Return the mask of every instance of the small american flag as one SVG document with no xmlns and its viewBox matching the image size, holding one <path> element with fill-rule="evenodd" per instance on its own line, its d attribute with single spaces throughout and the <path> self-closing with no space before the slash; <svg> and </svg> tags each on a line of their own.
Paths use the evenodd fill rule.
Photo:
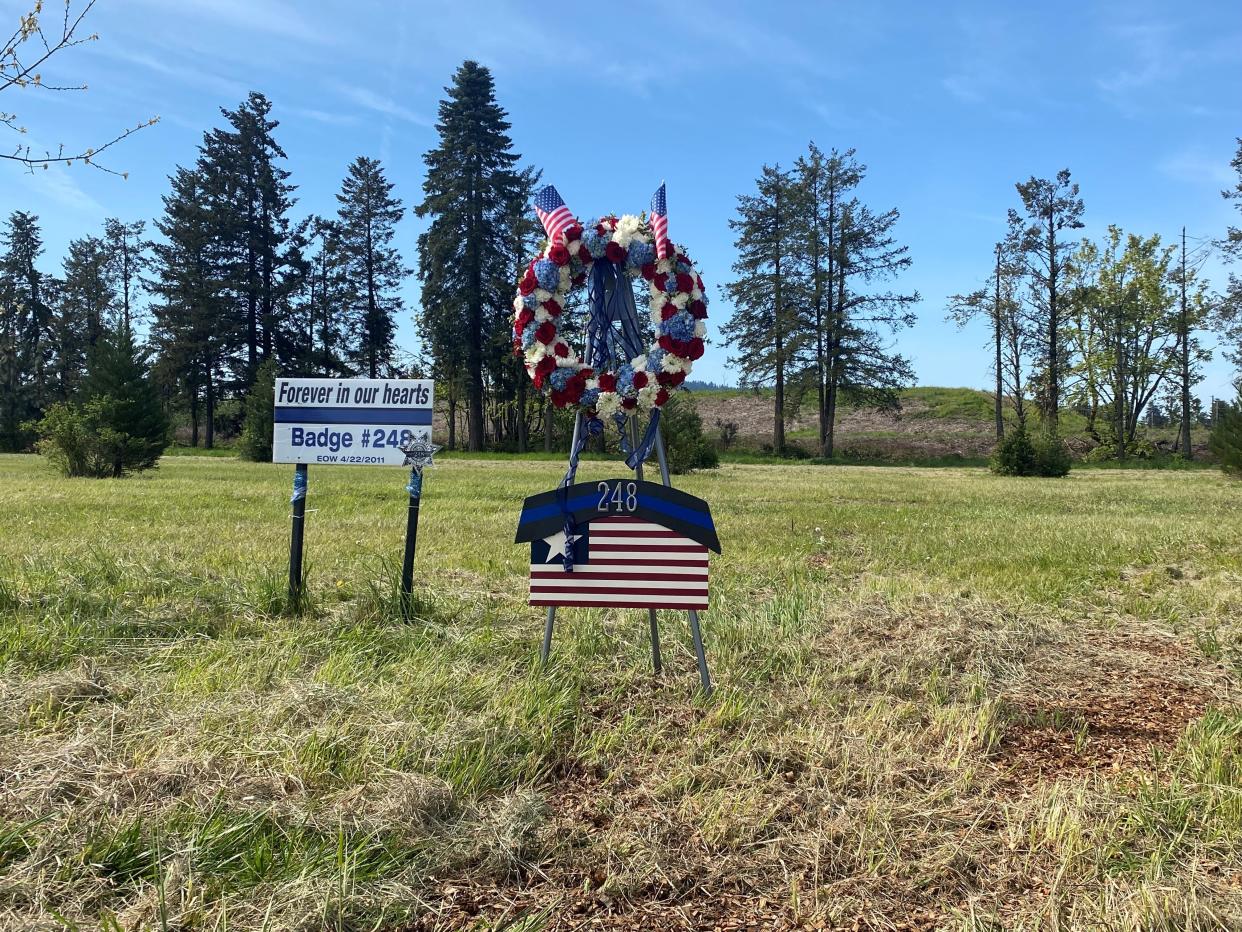
<svg viewBox="0 0 1242 932">
<path fill-rule="evenodd" d="M 577 527 L 572 572 L 566 572 L 564 564 L 565 533 L 531 542 L 530 605 L 706 610 L 708 606 L 708 548 L 657 523 L 630 516 L 615 515 L 596 518 Z"/>
<path fill-rule="evenodd" d="M 553 185 L 547 185 L 535 194 L 533 201 L 534 208 L 551 242 L 558 243 L 565 229 L 577 222 Z"/>
<path fill-rule="evenodd" d="M 651 218 L 650 223 L 655 242 L 657 259 L 663 259 L 673 254 L 673 246 L 668 237 L 668 225 L 666 195 L 666 186 L 663 182 L 653 196 L 651 203 Z"/>
</svg>

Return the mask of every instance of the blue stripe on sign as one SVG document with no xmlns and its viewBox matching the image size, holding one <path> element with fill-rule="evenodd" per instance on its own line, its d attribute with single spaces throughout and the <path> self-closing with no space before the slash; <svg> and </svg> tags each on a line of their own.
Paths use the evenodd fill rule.
<svg viewBox="0 0 1242 932">
<path fill-rule="evenodd" d="M 275 407 L 275 423 L 375 425 L 416 425 L 423 426 L 432 424 L 432 411 L 428 408 L 374 408 L 350 407 L 328 408 L 292 407 Z"/>
<path fill-rule="evenodd" d="M 698 527 L 715 528 L 709 514 L 671 502 L 641 494 L 637 497 L 639 506 L 650 511 L 676 518 Z M 519 526 L 532 521 L 541 520 L 561 513 L 561 506 L 556 502 L 523 511 L 519 521 Z M 573 512 L 598 502 L 598 494 L 592 494 L 569 499 L 567 505 L 569 511 Z"/>
</svg>

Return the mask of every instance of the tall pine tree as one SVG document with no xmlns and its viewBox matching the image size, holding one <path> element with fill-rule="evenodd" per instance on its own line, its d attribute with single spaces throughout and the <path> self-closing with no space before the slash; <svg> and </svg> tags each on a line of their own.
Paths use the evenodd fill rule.
<svg viewBox="0 0 1242 932">
<path fill-rule="evenodd" d="M 1084 227 L 1081 218 L 1084 207 L 1078 184 L 1072 183 L 1069 169 L 1062 169 L 1053 180 L 1032 177 L 1015 185 L 1024 211 L 1009 210 L 1009 223 L 1024 257 L 1032 301 L 1044 339 L 1042 355 L 1042 387 L 1038 398 L 1046 429 L 1055 434 L 1058 428 L 1064 364 L 1062 347 L 1067 269 L 1078 244 L 1069 232 Z"/>
<path fill-rule="evenodd" d="M 17 210 L 10 215 L 0 236 L 3 251 L 0 255 L 0 392 L 0 450 L 14 452 L 25 450 L 33 438 L 23 427 L 24 423 L 39 416 L 48 400 L 48 375 L 54 363 L 52 314 L 44 298 L 44 279 L 36 264 L 44 249 L 37 216 Z"/>
<path fill-rule="evenodd" d="M 743 382 L 758 385 L 772 384 L 775 392 L 773 439 L 774 451 L 785 452 L 785 397 L 787 373 L 798 350 L 803 329 L 799 311 L 806 292 L 798 224 L 800 191 L 790 173 L 765 164 L 756 183 L 756 194 L 738 196 L 737 217 L 729 221 L 735 233 L 738 256 L 731 268 L 737 277 L 726 287 L 736 310 L 721 332 L 738 353 L 728 361 L 738 367 Z"/>
<path fill-rule="evenodd" d="M 396 225 L 405 213 L 401 201 L 392 195 L 393 184 L 387 180 L 378 160 L 359 155 L 351 164 L 337 199 L 340 204 L 335 232 L 352 298 L 351 326 L 353 338 L 350 354 L 358 369 L 374 379 L 391 369 L 394 348 L 395 318 L 402 310 L 403 303 L 398 291 L 404 278 L 410 274 L 392 244 Z"/>
<path fill-rule="evenodd" d="M 422 284 L 422 304 L 419 320 L 436 353 L 460 353 L 460 359 L 436 359 L 440 372 L 462 373 L 466 388 L 468 443 L 471 451 L 484 448 L 485 362 L 494 339 L 491 309 L 508 304 L 503 286 L 511 283 L 517 270 L 510 267 L 514 237 L 507 221 L 522 189 L 505 112 L 496 102 L 493 78 L 488 68 L 469 60 L 458 69 L 439 107 L 439 145 L 423 157 L 427 167 L 423 202 L 416 208 L 419 217 L 431 217 L 430 228 L 419 238 L 419 278 Z"/>
<path fill-rule="evenodd" d="M 107 260 L 105 269 L 108 285 L 113 295 L 113 325 L 133 328 L 139 319 L 137 303 L 141 285 L 141 278 L 149 263 L 149 243 L 144 238 L 146 223 L 142 220 L 126 223 L 114 218 L 106 218 L 103 241 Z"/>
</svg>

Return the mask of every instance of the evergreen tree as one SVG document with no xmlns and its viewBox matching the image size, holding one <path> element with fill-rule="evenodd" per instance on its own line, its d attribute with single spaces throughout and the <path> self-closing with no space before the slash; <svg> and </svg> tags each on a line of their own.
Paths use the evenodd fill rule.
<svg viewBox="0 0 1242 932">
<path fill-rule="evenodd" d="M 201 404 L 205 409 L 206 447 L 214 446 L 215 407 L 228 384 L 228 372 L 245 340 L 245 320 L 232 312 L 236 306 L 227 290 L 228 246 L 219 244 L 210 179 L 201 172 L 179 167 L 171 179 L 172 191 L 164 197 L 164 215 L 155 223 L 164 240 L 155 245 L 151 289 L 158 299 L 153 307 L 153 337 L 159 350 L 158 377 L 183 395 L 190 412 L 193 442 L 197 447 Z"/>
<path fill-rule="evenodd" d="M 100 442 L 108 448 L 110 475 L 118 478 L 127 472 L 153 468 L 168 444 L 168 423 L 157 392 L 148 376 L 147 353 L 136 346 L 132 331 L 123 325 L 118 331 L 105 333 L 92 351 L 82 392 L 88 402 L 99 400 L 102 413 L 98 430 Z"/>
<path fill-rule="evenodd" d="M 1023 205 L 1024 214 L 1009 210 L 1009 222 L 1023 256 L 1039 328 L 1045 335 L 1041 357 L 1044 385 L 1039 398 L 1046 428 L 1052 433 L 1057 433 L 1063 372 L 1062 337 L 1065 279 L 1070 261 L 1077 244 L 1066 235 L 1067 231 L 1082 228 L 1081 216 L 1084 208 L 1077 184 L 1071 182 L 1069 169 L 1062 169 L 1053 180 L 1032 178 L 1014 185 Z"/>
<path fill-rule="evenodd" d="M 290 253 L 291 235 L 288 212 L 292 207 L 294 186 L 287 182 L 290 173 L 276 163 L 287 156 L 272 134 L 280 122 L 270 118 L 271 102 L 261 93 L 253 92 L 234 110 L 220 110 L 229 125 L 206 132 L 196 168 L 202 192 L 209 202 L 217 260 L 234 306 L 232 312 L 244 322 L 244 368 L 240 374 L 242 383 L 249 385 L 261 361 L 279 351 L 284 358 L 292 354 L 280 331 L 287 298 L 296 283 L 288 276 L 295 259 Z"/>
<path fill-rule="evenodd" d="M 148 265 L 150 243 L 144 239 L 145 221 L 141 220 L 126 224 L 115 218 L 107 218 L 105 222 L 103 244 L 106 255 L 106 281 L 113 295 L 112 327 L 133 327 L 138 320 L 137 300 L 141 284 L 141 277 Z"/>
<path fill-rule="evenodd" d="M 402 281 L 412 271 L 404 267 L 398 251 L 392 246 L 396 224 L 404 214 L 401 201 L 391 195 L 393 184 L 386 179 L 380 162 L 360 155 L 351 164 L 337 199 L 340 204 L 335 232 L 353 301 L 351 324 L 353 337 L 350 354 L 357 367 L 372 379 L 391 369 L 394 348 L 395 318 L 402 310 L 402 300 L 398 293 Z"/>
<path fill-rule="evenodd" d="M 1223 304 L 1221 316 L 1222 332 L 1227 345 L 1226 356 L 1236 366 L 1242 368 L 1242 275 L 1231 272 L 1226 299 Z M 1237 150 L 1230 164 L 1236 174 L 1236 181 L 1232 187 L 1222 192 L 1222 196 L 1233 204 L 1236 209 L 1242 212 L 1242 136 L 1237 141 Z M 1227 262 L 1242 265 L 1242 225 L 1229 227 L 1224 238 L 1219 243 Z"/>
<path fill-rule="evenodd" d="M 1231 405 L 1222 401 L 1217 403 L 1217 410 L 1213 418 L 1212 428 L 1209 441 L 1209 447 L 1220 463 L 1224 471 L 1236 476 L 1242 476 L 1242 387 L 1240 387 L 1238 399 Z"/>
<path fill-rule="evenodd" d="M 722 334 L 739 353 L 728 362 L 737 367 L 742 381 L 754 385 L 772 384 L 775 392 L 773 446 L 777 453 L 784 453 L 785 394 L 787 371 L 796 353 L 802 328 L 798 308 L 805 293 L 804 271 L 798 258 L 797 227 L 799 193 L 790 173 L 765 164 L 757 181 L 757 194 L 738 196 L 737 217 L 730 220 L 738 253 L 732 269 L 737 278 L 726 286 L 735 309 L 731 319 L 722 328 Z"/>
<path fill-rule="evenodd" d="M 488 69 L 470 60 L 458 69 L 439 107 L 439 145 L 423 157 L 427 167 L 423 202 L 416 208 L 418 216 L 431 218 L 430 228 L 419 238 L 419 278 L 422 284 L 422 306 L 419 320 L 436 353 L 447 352 L 460 358 L 436 359 L 438 371 L 460 373 L 466 385 L 468 440 L 470 450 L 481 450 L 484 442 L 485 362 L 496 335 L 489 331 L 489 309 L 508 306 L 507 289 L 517 271 L 509 265 L 514 236 L 507 222 L 521 187 L 505 112 L 496 102 L 493 78 Z"/>
<path fill-rule="evenodd" d="M 274 420 L 275 382 L 280 374 L 275 358 L 266 360 L 260 367 L 257 376 L 244 402 L 244 426 L 239 445 L 240 458 L 256 462 L 270 462 L 272 458 Z"/>
<path fill-rule="evenodd" d="M 107 256 L 103 241 L 97 237 L 87 236 L 71 242 L 63 264 L 63 277 L 56 289 L 56 298 L 49 302 L 52 314 L 59 400 L 67 400 L 74 395 L 81 378 L 89 351 L 96 345 L 108 325 L 109 310 L 113 297 L 106 272 Z"/>
<path fill-rule="evenodd" d="M 0 451 L 16 452 L 26 449 L 33 436 L 22 427 L 26 422 L 39 416 L 47 400 L 48 373 L 53 364 L 53 322 L 43 294 L 44 278 L 35 265 L 43 250 L 37 216 L 16 210 L 10 216 L 0 237 L 4 250 L 0 257 L 0 438 Z"/>
<path fill-rule="evenodd" d="M 354 302 L 349 280 L 347 257 L 342 247 L 340 226 L 334 221 L 313 214 L 306 223 L 304 253 L 306 265 L 304 280 L 306 342 L 308 349 L 306 366 L 309 371 L 325 377 L 351 376 L 355 371 L 345 359 L 348 349 L 349 314 Z"/>
</svg>

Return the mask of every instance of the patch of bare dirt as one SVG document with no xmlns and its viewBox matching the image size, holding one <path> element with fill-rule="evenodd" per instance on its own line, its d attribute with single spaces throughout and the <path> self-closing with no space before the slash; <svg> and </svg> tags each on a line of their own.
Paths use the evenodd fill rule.
<svg viewBox="0 0 1242 932">
<path fill-rule="evenodd" d="M 997 762 L 1020 782 L 1048 780 L 1090 772 L 1150 767 L 1154 752 L 1171 750 L 1192 723 L 1221 698 L 1220 690 L 1213 688 L 1214 668 L 1175 639 L 1143 634 L 1101 633 L 1087 637 L 1076 657 L 1063 655 L 1035 677 L 1061 666 L 1057 684 L 1004 697 L 1013 717 L 998 745 Z"/>
</svg>

